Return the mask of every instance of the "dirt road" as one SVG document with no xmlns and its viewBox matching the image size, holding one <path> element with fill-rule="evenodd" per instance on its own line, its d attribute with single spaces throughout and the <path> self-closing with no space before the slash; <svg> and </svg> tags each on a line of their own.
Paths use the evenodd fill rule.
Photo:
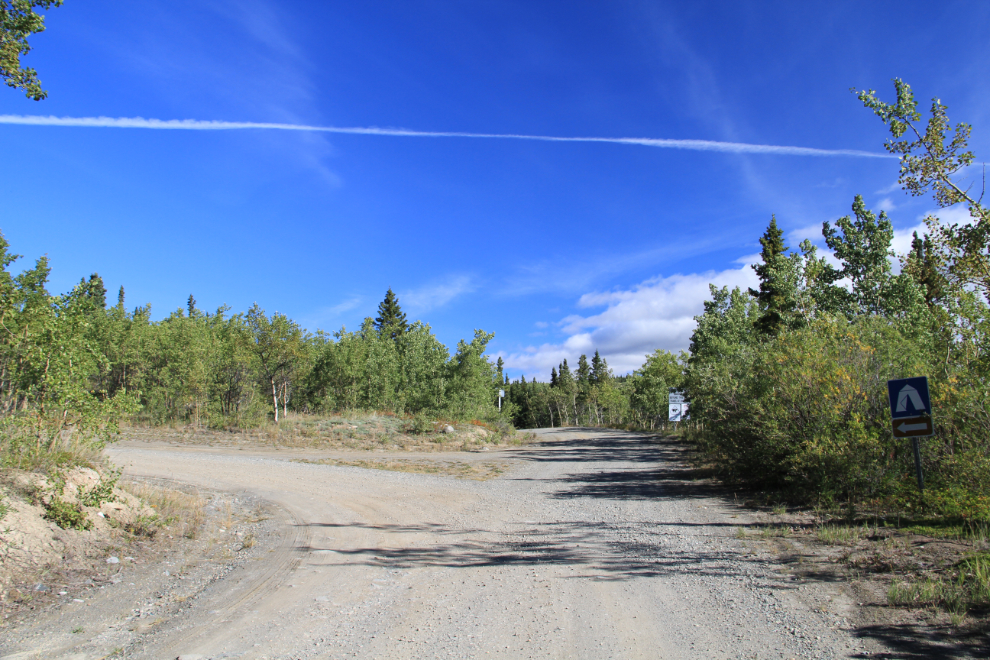
<svg viewBox="0 0 990 660">
<path fill-rule="evenodd" d="M 173 447 L 117 446 L 111 458 L 130 476 L 171 479 L 269 505 L 273 535 L 230 571 L 204 580 L 145 630 L 133 625 L 150 596 L 106 588 L 84 606 L 102 614 L 92 626 L 127 632 L 115 657 L 158 658 L 797 658 L 851 657 L 872 650 L 843 629 L 849 605 L 836 588 L 802 585 L 736 535 L 752 518 L 707 486 L 684 480 L 674 446 L 632 434 L 588 429 L 540 430 L 542 442 L 512 451 L 459 454 L 456 459 L 497 462 L 506 470 L 495 479 L 476 481 L 441 476 L 302 463 L 292 453 Z M 21 630 L 19 640 L 0 646 L 5 657 L 98 657 L 71 643 L 68 615 L 55 613 L 43 637 Z"/>
</svg>

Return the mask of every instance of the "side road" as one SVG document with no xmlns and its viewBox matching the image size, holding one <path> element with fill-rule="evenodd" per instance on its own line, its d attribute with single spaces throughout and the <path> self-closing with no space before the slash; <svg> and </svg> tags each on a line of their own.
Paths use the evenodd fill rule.
<svg viewBox="0 0 990 660">
<path fill-rule="evenodd" d="M 122 597 L 112 584 L 88 604 L 107 628 L 129 629 L 116 658 L 406 658 L 410 657 L 659 658 L 860 658 L 884 651 L 875 641 L 853 635 L 846 619 L 854 605 L 837 584 L 804 584 L 736 537 L 737 530 L 756 521 L 707 484 L 685 480 L 675 446 L 646 436 L 598 429 L 543 429 L 538 443 L 518 450 L 485 453 L 484 459 L 504 466 L 498 477 L 487 481 L 299 462 L 288 452 L 243 452 L 235 449 L 125 446 L 111 448 L 111 458 L 129 477 L 167 479 L 246 500 L 263 502 L 272 512 L 273 540 L 229 572 L 204 581 L 148 626 L 126 626 L 135 619 L 135 603 L 154 599 L 151 595 Z M 2 657 L 103 657 L 83 644 L 71 644 L 72 617 L 66 610 L 42 616 L 0 644 Z"/>
</svg>

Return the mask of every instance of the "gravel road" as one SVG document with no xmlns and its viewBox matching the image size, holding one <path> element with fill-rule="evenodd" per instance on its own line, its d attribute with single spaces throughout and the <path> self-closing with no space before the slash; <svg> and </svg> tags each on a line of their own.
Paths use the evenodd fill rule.
<svg viewBox="0 0 990 660">
<path fill-rule="evenodd" d="M 127 476 L 174 480 L 264 504 L 279 513 L 269 520 L 270 538 L 251 550 L 254 555 L 201 582 L 146 630 L 131 626 L 117 658 L 196 658 L 825 658 L 858 657 L 877 651 L 848 631 L 844 617 L 852 605 L 837 586 L 801 583 L 736 532 L 755 520 L 708 484 L 684 480 L 677 445 L 634 434 L 594 429 L 539 430 L 540 442 L 521 449 L 457 455 L 458 460 L 496 461 L 507 466 L 505 473 L 488 481 L 297 462 L 292 452 L 244 452 L 237 449 L 118 446 L 110 454 Z M 108 629 L 122 630 L 141 613 L 134 606 L 149 597 L 106 589 L 89 605 Z M 64 647 L 49 647 L 42 657 L 100 657 Z M 10 659 L 35 657 L 22 643 L 8 645 Z M 63 611 L 55 621 L 70 625 Z"/>
</svg>

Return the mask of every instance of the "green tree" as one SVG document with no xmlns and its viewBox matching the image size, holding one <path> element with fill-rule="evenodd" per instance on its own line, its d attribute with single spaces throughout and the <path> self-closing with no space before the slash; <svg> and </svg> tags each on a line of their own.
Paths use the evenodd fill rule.
<svg viewBox="0 0 990 660">
<path fill-rule="evenodd" d="M 594 384 L 603 384 L 612 379 L 612 373 L 605 359 L 601 357 L 597 348 L 591 362 L 591 372 L 590 376 L 591 380 Z"/>
<path fill-rule="evenodd" d="M 20 58 L 31 50 L 28 38 L 45 30 L 44 16 L 35 12 L 36 7 L 47 10 L 53 6 L 61 6 L 63 0 L 0 0 L 0 76 L 8 87 L 23 90 L 28 98 L 39 101 L 47 97 L 47 92 L 41 88 L 41 84 L 34 69 L 21 67 Z"/>
<path fill-rule="evenodd" d="M 635 371 L 631 383 L 631 406 L 643 425 L 651 429 L 666 422 L 668 413 L 669 389 L 679 389 L 683 386 L 685 365 L 687 357 L 683 352 L 678 356 L 662 349 L 658 349 L 653 353 L 646 356 L 646 360 L 642 367 Z"/>
<path fill-rule="evenodd" d="M 784 244 L 782 230 L 778 228 L 775 217 L 773 216 L 763 237 L 760 238 L 762 263 L 752 266 L 760 280 L 759 290 L 750 289 L 749 292 L 756 300 L 762 312 L 756 322 L 756 329 L 766 335 L 775 335 L 791 324 L 795 315 L 796 305 L 794 298 L 795 286 L 791 265 L 786 254 L 788 249 Z"/>
<path fill-rule="evenodd" d="M 380 334 L 389 336 L 394 339 L 400 336 L 408 330 L 408 325 L 405 313 L 403 313 L 396 297 L 391 288 L 389 288 L 383 301 L 379 304 L 378 311 L 378 316 L 374 321 L 374 328 Z"/>
<path fill-rule="evenodd" d="M 253 350 L 258 361 L 260 375 L 271 390 L 275 422 L 279 422 L 279 402 L 281 397 L 284 411 L 287 410 L 289 387 L 295 368 L 302 357 L 303 350 L 303 336 L 301 328 L 284 314 L 276 312 L 269 318 L 256 302 L 247 313 L 247 322 L 253 336 Z"/>
<path fill-rule="evenodd" d="M 937 217 L 929 216 L 925 220 L 931 240 L 932 262 L 941 266 L 947 283 L 956 288 L 977 287 L 986 299 L 990 299 L 990 209 L 982 205 L 982 192 L 977 198 L 953 178 L 972 163 L 975 155 L 967 148 L 972 127 L 965 123 L 959 123 L 952 129 L 946 108 L 937 97 L 932 100 L 929 118 L 923 132 L 920 126 L 922 117 L 910 86 L 895 77 L 894 82 L 896 101 L 889 104 L 878 99 L 874 90 L 858 91 L 858 99 L 888 126 L 891 136 L 884 145 L 890 153 L 899 155 L 901 163 L 899 181 L 905 191 L 914 196 L 930 193 L 941 208 L 965 204 L 973 221 L 969 223 L 941 223 Z"/>
</svg>

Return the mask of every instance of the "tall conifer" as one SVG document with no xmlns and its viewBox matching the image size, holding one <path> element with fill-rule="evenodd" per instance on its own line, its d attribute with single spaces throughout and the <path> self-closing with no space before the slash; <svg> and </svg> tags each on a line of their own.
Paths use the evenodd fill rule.
<svg viewBox="0 0 990 660">
<path fill-rule="evenodd" d="M 755 325 L 761 333 L 775 335 L 785 326 L 788 313 L 792 311 L 793 301 L 786 290 L 787 284 L 782 276 L 782 261 L 786 258 L 785 253 L 788 249 L 784 244 L 782 230 L 778 228 L 775 218 L 774 215 L 763 237 L 760 238 L 762 263 L 752 266 L 760 280 L 760 290 L 749 289 L 749 293 L 756 298 L 762 313 Z"/>
<path fill-rule="evenodd" d="M 391 288 L 389 288 L 383 301 L 379 304 L 378 311 L 378 316 L 373 323 L 375 328 L 380 334 L 386 334 L 390 336 L 394 339 L 405 333 L 408 329 L 408 324 L 405 313 L 403 313 L 395 295 Z"/>
</svg>

